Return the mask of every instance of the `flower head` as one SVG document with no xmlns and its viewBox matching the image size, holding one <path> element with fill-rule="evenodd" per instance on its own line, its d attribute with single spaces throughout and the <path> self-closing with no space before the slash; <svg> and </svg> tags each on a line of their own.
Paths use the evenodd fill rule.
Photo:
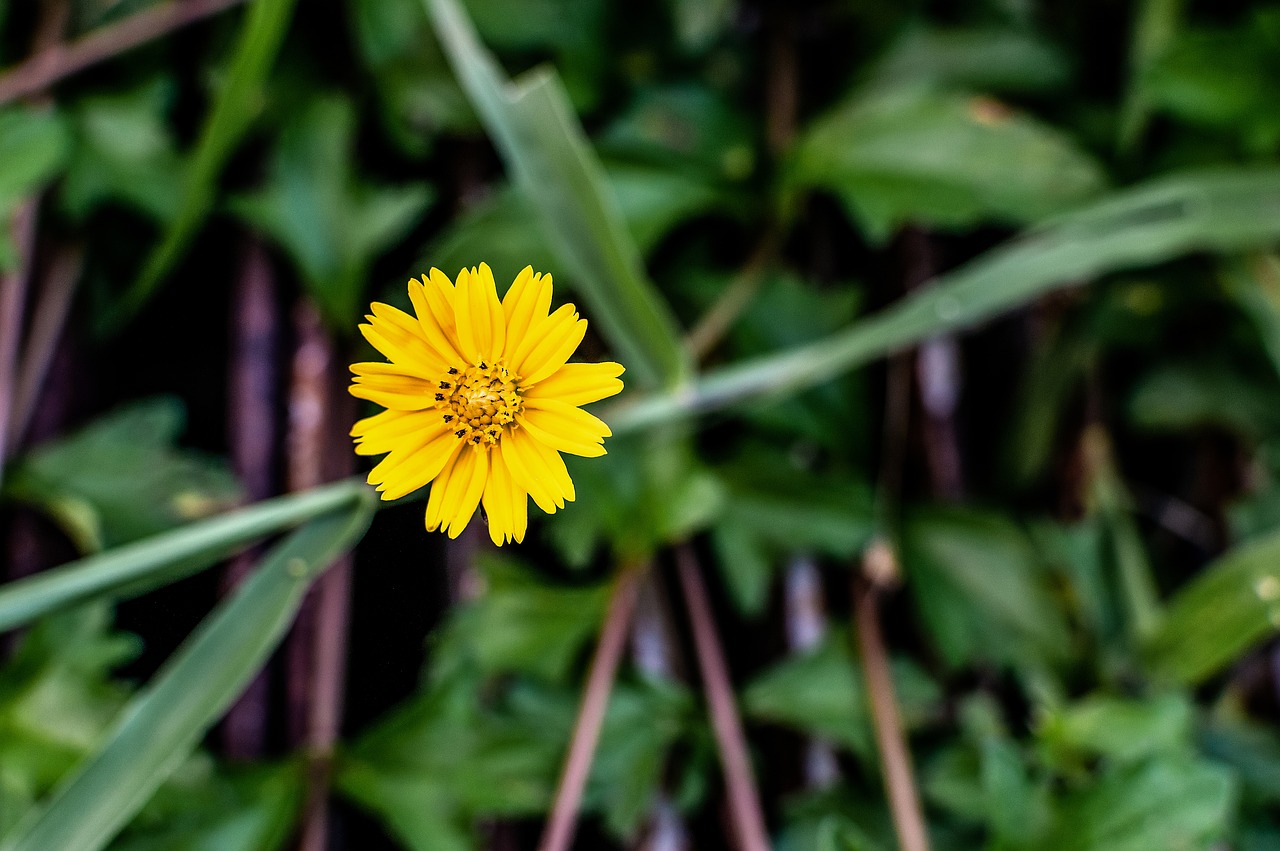
<svg viewBox="0 0 1280 851">
<path fill-rule="evenodd" d="M 457 538 L 482 502 L 493 542 L 522 541 L 527 527 L 527 498 L 551 514 L 576 496 L 560 452 L 590 457 L 604 455 L 603 439 L 612 433 L 605 423 L 579 406 L 619 393 L 623 367 L 616 363 L 567 363 L 584 336 L 587 324 L 569 303 L 550 313 L 552 279 L 525 267 L 500 302 L 489 266 L 461 270 L 455 283 L 437 269 L 407 285 L 415 316 L 378 302 L 359 330 L 389 362 L 354 363 L 351 393 L 387 409 L 356 423 L 351 432 L 359 455 L 387 454 L 367 477 L 386 499 L 398 499 L 434 481 L 426 508 L 427 530 L 443 529 Z"/>
</svg>

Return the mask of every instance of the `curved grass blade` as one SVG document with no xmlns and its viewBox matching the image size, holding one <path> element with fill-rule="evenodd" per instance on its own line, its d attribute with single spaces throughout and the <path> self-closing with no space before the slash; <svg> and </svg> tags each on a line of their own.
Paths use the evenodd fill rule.
<svg viewBox="0 0 1280 851">
<path fill-rule="evenodd" d="M 295 0 L 255 0 L 249 7 L 222 86 L 203 126 L 185 177 L 181 206 L 176 217 L 167 224 L 161 241 L 149 255 L 140 275 L 107 314 L 105 324 L 108 330 L 118 329 L 140 309 L 181 258 L 215 200 L 218 180 L 225 164 L 252 123 L 262 111 L 265 85 L 291 18 Z"/>
<path fill-rule="evenodd" d="M 292 495 L 272 499 L 88 557 L 0 586 L 0 631 L 15 627 L 55 610 L 105 596 L 117 598 L 132 596 L 192 574 L 217 562 L 256 539 L 354 502 L 368 500 L 369 489 L 359 480 L 351 479 Z"/>
<path fill-rule="evenodd" d="M 479 41 L 473 26 L 455 0 L 427 0 L 428 10 L 460 82 L 516 180 L 540 218 L 549 241 L 623 364 L 627 365 L 629 380 L 647 387 L 673 387 L 689 373 L 689 360 L 680 340 L 675 319 L 644 272 L 641 256 L 626 227 L 599 163 L 553 70 L 536 70 L 512 84 Z"/>
<path fill-rule="evenodd" d="M 309 586 L 339 554 L 354 544 L 367 526 L 373 510 L 369 501 L 363 501 L 313 520 L 273 549 L 252 576 L 209 615 L 148 685 L 126 706 L 101 748 L 61 783 L 47 804 L 29 813 L 0 845 L 0 851 L 98 851 L 143 807 L 160 784 L 188 757 L 210 725 L 218 719 L 268 657 L 288 627 Z"/>
<path fill-rule="evenodd" d="M 968 328 L 1059 288 L 1079 284 L 1114 271 L 1158 263 L 1196 250 L 1235 251 L 1266 247 L 1280 239 L 1280 169 L 1232 169 L 1168 177 L 1115 194 L 1105 200 L 1053 220 L 935 280 L 932 285 L 845 330 L 814 343 L 718 369 L 679 389 L 619 403 L 603 415 L 616 434 L 662 424 L 752 399 L 787 396 L 939 334 Z"/>
</svg>

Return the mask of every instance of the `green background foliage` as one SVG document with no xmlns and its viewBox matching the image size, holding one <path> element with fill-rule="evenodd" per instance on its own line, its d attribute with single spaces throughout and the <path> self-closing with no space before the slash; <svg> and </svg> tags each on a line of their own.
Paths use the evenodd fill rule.
<svg viewBox="0 0 1280 851">
<path fill-rule="evenodd" d="M 317 789 L 331 797 L 331 848 L 433 851 L 531 847 L 554 794 L 588 664 L 620 567 L 653 564 L 587 783 L 578 848 L 639 848 L 656 825 L 677 823 L 694 848 L 732 848 L 724 786 L 670 553 L 687 545 L 708 582 L 774 846 L 789 851 L 872 851 L 896 848 L 849 598 L 869 543 L 887 542 L 901 567 L 882 609 L 891 673 L 935 850 L 1069 851 L 1280 850 L 1280 179 L 1280 6 L 1266 2 L 792 3 L 744 0 L 611 4 L 597 0 L 245 0 L 21 97 L 0 96 L 0 284 L 0 564 L 0 851 L 263 851 L 294 846 Z M 615 429 L 604 458 L 568 460 L 579 498 L 553 517 L 533 516 L 526 544 L 496 553 L 480 535 L 449 544 L 422 531 L 420 499 L 381 506 L 358 478 L 278 496 L 304 450 L 283 435 L 317 411 L 340 458 L 356 405 L 305 409 L 294 395 L 319 334 L 330 384 L 370 353 L 353 332 L 371 299 L 407 307 L 405 277 L 489 262 L 503 288 L 526 263 L 546 272 L 592 323 L 580 357 L 624 362 L 626 392 L 594 409 Z M 282 693 L 296 665 L 280 647 L 315 580 L 354 549 L 345 721 L 330 760 L 289 730 Z M 148 0 L 0 2 L 0 94 L 51 20 L 69 42 L 164 8 Z M 244 257 L 265 257 L 276 336 L 259 350 L 236 349 Z M 277 691 L 257 710 L 269 736 L 249 759 L 233 754 L 218 723 L 260 671 Z M 274 432 L 245 436 L 233 372 L 245 360 L 280 392 L 264 406 Z M 214 588 L 215 570 L 246 547 L 253 568 L 234 592 Z M 245 469 L 237 440 L 266 445 L 269 469 Z"/>
</svg>

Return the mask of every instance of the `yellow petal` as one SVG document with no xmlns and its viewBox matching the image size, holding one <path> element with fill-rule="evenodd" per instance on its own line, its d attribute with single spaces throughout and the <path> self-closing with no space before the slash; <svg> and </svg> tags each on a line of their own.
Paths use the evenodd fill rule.
<svg viewBox="0 0 1280 851">
<path fill-rule="evenodd" d="M 524 394 L 527 399 L 555 398 L 570 405 L 582 405 L 615 395 L 623 389 L 623 382 L 617 377 L 625 371 L 620 364 L 612 362 L 599 363 L 567 363 L 545 380 L 525 390 Z"/>
<path fill-rule="evenodd" d="M 525 412 L 517 417 L 517 423 L 525 429 L 538 441 L 556 450 L 586 457 L 598 457 L 606 454 L 602 444 L 603 438 L 609 434 L 607 425 L 592 415 L 580 409 L 550 400 L 540 400 L 539 404 L 549 406 L 545 408 L 534 408 L 529 406 L 533 400 L 528 400 Z"/>
<path fill-rule="evenodd" d="M 458 349 L 453 302 L 455 287 L 448 277 L 437 268 L 432 267 L 428 276 L 423 276 L 424 291 L 429 309 L 437 318 L 454 346 Z"/>
<path fill-rule="evenodd" d="M 369 315 L 370 324 L 362 324 L 358 326 L 362 334 L 374 348 L 393 362 L 424 375 L 434 374 L 440 371 L 441 364 L 422 340 L 407 336 L 397 329 L 388 326 L 384 323 L 372 324 L 377 320 Z"/>
<path fill-rule="evenodd" d="M 573 501 L 576 497 L 574 486 L 566 467 L 559 453 L 530 434 L 528 430 L 518 428 L 504 436 L 500 445 L 505 447 L 510 443 L 511 457 L 517 459 L 519 470 L 516 464 L 510 465 L 513 473 L 524 472 L 528 478 L 517 476 L 517 483 L 523 485 L 532 497 L 536 487 L 542 489 L 545 494 L 549 494 L 558 508 L 563 508 L 565 502 Z"/>
<path fill-rule="evenodd" d="M 441 360 L 450 364 L 458 364 L 463 361 L 457 349 L 456 336 L 451 328 L 446 329 L 441 323 L 441 317 L 435 313 L 427 296 L 426 287 L 422 281 L 411 279 L 408 283 L 408 293 L 416 314 L 425 341 Z"/>
<path fill-rule="evenodd" d="M 514 347 L 517 341 L 523 341 L 534 325 L 547 317 L 550 307 L 552 295 L 551 276 L 535 274 L 530 266 L 526 266 L 517 277 L 503 299 L 502 306 L 506 318 L 508 338 Z"/>
<path fill-rule="evenodd" d="M 374 455 L 386 453 L 398 448 L 411 448 L 424 444 L 446 429 L 440 411 L 434 409 L 425 411 L 405 411 L 390 409 L 357 422 L 350 432 L 357 442 L 356 453 L 363 455 Z"/>
<path fill-rule="evenodd" d="M 526 466 L 524 457 L 517 448 L 514 434 L 508 434 L 498 443 L 499 456 L 511 474 L 516 485 L 528 493 L 538 507 L 547 514 L 553 514 L 564 505 L 563 498 L 556 493 L 548 476 L 537 466 L 531 468 Z"/>
<path fill-rule="evenodd" d="M 485 263 L 470 273 L 459 275 L 454 298 L 455 314 L 461 351 L 470 363 L 486 362 L 491 363 L 500 357 L 505 339 L 505 317 L 497 297 L 495 285 L 491 271 Z"/>
<path fill-rule="evenodd" d="M 457 538 L 471 519 L 479 505 L 488 476 L 489 454 L 485 449 L 468 448 L 458 454 L 459 460 L 454 467 L 450 487 L 447 491 L 442 509 L 442 520 L 447 522 L 447 532 L 451 538 Z"/>
<path fill-rule="evenodd" d="M 585 334 L 587 322 L 579 317 L 571 303 L 558 309 L 543 321 L 536 324 L 513 357 L 508 358 L 509 364 L 523 382 L 532 385 L 550 376 L 562 366 L 580 343 Z"/>
<path fill-rule="evenodd" d="M 431 482 L 462 448 L 462 443 L 452 433 L 445 431 L 410 453 L 395 459 L 394 465 L 387 471 L 379 489 L 384 500 L 398 499 L 411 493 Z M 378 467 L 392 460 L 392 456 L 388 456 Z"/>
<path fill-rule="evenodd" d="M 484 491 L 483 502 L 488 520 L 488 528 L 491 539 L 500 546 L 510 540 L 522 541 L 527 525 L 527 498 L 523 491 L 514 481 L 507 465 L 498 452 L 490 457 L 489 478 Z"/>
</svg>

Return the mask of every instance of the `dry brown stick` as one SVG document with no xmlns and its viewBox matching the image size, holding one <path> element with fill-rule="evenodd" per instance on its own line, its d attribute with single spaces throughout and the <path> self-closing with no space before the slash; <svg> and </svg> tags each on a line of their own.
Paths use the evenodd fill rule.
<svg viewBox="0 0 1280 851">
<path fill-rule="evenodd" d="M 863 561 L 863 578 L 853 580 L 853 601 L 857 646 L 862 662 L 884 782 L 901 851 L 929 851 L 929 842 L 891 674 L 888 657 L 881 630 L 878 607 L 880 590 L 897 579 L 897 561 L 893 551 L 883 539 L 877 539 L 868 548 Z"/>
<path fill-rule="evenodd" d="M 730 283 L 725 287 L 712 305 L 699 319 L 697 323 L 686 336 L 685 345 L 696 360 L 702 360 L 711 352 L 750 303 L 763 282 L 766 273 L 778 250 L 780 239 L 777 229 L 770 229 L 759 242 L 755 250 Z"/>
<path fill-rule="evenodd" d="M 576 719 L 570 745 L 557 786 L 552 808 L 539 845 L 539 851 L 568 851 L 576 828 L 578 813 L 601 730 L 609 697 L 624 650 L 641 582 L 649 567 L 647 561 L 623 565 L 614 582 L 603 627 L 591 662 L 587 681 Z"/>
<path fill-rule="evenodd" d="M 770 845 L 766 825 L 728 670 L 716 631 L 713 614 L 696 558 L 688 544 L 677 547 L 675 554 L 702 678 L 704 692 L 709 708 L 739 848 L 743 851 L 769 851 Z"/>
<path fill-rule="evenodd" d="M 36 402 L 47 377 L 62 337 L 83 269 L 83 249 L 79 246 L 61 248 L 49 261 L 41 280 L 27 337 L 17 369 L 12 413 L 9 425 L 9 446 L 19 445 L 27 433 L 36 410 Z"/>
<path fill-rule="evenodd" d="M 287 652 L 288 721 L 292 740 L 304 745 L 308 760 L 307 789 L 299 847 L 304 851 L 323 851 L 328 842 L 328 795 L 331 781 L 332 759 L 341 719 L 349 609 L 351 561 L 349 556 L 338 561 L 314 586 L 300 611 Z M 350 396 L 337 393 L 337 355 L 316 305 L 305 299 L 296 308 L 294 318 L 296 341 L 289 400 L 289 486 L 295 491 L 337 478 L 350 469 L 352 456 L 344 434 L 355 410 Z"/>
<path fill-rule="evenodd" d="M 57 81 L 144 43 L 166 35 L 182 27 L 245 2 L 244 0 L 175 0 L 145 9 L 115 23 L 107 25 L 70 43 L 50 46 L 36 52 L 32 57 L 0 74 L 0 105 L 42 92 Z"/>
<path fill-rule="evenodd" d="M 17 391 L 17 362 L 33 256 L 38 200 L 32 199 L 21 204 L 12 219 L 12 231 L 18 250 L 18 261 L 14 270 L 0 275 L 0 481 L 3 481 L 3 466 L 12 448 L 9 439 Z"/>
<path fill-rule="evenodd" d="M 685 678 L 685 667 L 680 652 L 669 601 L 657 572 L 650 572 L 640 589 L 631 632 L 631 656 L 634 666 L 641 675 L 654 682 L 682 682 Z M 686 851 L 691 845 L 688 828 L 669 791 L 665 787 L 659 790 L 648 815 L 646 828 L 633 847 L 637 851 Z"/>
<path fill-rule="evenodd" d="M 228 433 L 232 464 L 249 500 L 256 501 L 275 495 L 278 483 L 275 475 L 279 427 L 276 414 L 278 400 L 279 313 L 273 272 L 264 246 L 254 237 L 247 238 L 233 297 L 229 389 Z M 244 761 L 262 756 L 266 744 L 270 686 L 268 672 L 261 670 L 226 714 L 220 732 L 226 756 Z M 221 579 L 224 593 L 239 584 L 253 569 L 261 552 L 255 549 L 243 552 L 230 561 Z"/>
</svg>

